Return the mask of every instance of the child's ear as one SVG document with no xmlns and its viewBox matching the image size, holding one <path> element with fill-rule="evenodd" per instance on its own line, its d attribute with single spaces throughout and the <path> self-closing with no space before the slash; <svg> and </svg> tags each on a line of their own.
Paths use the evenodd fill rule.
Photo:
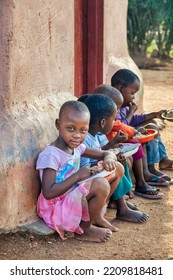
<svg viewBox="0 0 173 280">
<path fill-rule="evenodd" d="M 103 118 L 100 122 L 101 129 L 102 128 L 106 127 L 105 126 L 105 124 L 106 120 L 104 119 Z"/>
<path fill-rule="evenodd" d="M 58 131 L 60 127 L 60 120 L 58 119 L 55 120 L 55 125 L 57 129 Z"/>
<path fill-rule="evenodd" d="M 121 93 L 121 91 L 123 87 L 124 86 L 120 84 L 115 87 L 118 89 Z"/>
</svg>

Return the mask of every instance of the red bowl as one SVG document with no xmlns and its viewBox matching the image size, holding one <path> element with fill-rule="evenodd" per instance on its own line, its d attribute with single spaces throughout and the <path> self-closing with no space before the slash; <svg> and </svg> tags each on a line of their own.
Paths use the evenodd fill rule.
<svg viewBox="0 0 173 280">
<path fill-rule="evenodd" d="M 141 143 L 145 143 L 150 141 L 153 140 L 153 139 L 158 132 L 157 130 L 153 129 L 146 129 L 146 130 L 148 134 L 146 135 L 141 135 L 143 136 L 139 138 L 133 137 L 133 139 L 137 140 Z"/>
</svg>

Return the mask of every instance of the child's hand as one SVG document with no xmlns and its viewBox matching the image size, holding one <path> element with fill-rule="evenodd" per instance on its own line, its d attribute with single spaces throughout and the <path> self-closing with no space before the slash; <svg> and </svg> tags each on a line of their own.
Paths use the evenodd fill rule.
<svg viewBox="0 0 173 280">
<path fill-rule="evenodd" d="M 106 157 L 103 161 L 103 168 L 108 171 L 111 171 L 116 169 L 117 165 L 117 160 L 113 159 L 110 157 Z"/>
<path fill-rule="evenodd" d="M 90 177 L 96 174 L 101 172 L 104 169 L 102 165 L 95 165 L 97 166 L 89 167 L 83 167 L 77 172 L 79 177 L 81 178 L 77 181 L 81 181 Z"/>
<path fill-rule="evenodd" d="M 135 112 L 138 108 L 136 104 L 133 102 L 129 102 L 127 106 L 129 107 L 129 111 L 131 112 Z"/>
<path fill-rule="evenodd" d="M 121 130 L 119 131 L 118 132 L 114 138 L 115 143 L 122 143 L 126 141 L 127 141 L 128 138 L 127 134 L 126 134 L 122 131 Z"/>
<path fill-rule="evenodd" d="M 122 148 L 123 146 L 123 144 L 122 143 L 118 143 L 114 145 L 114 148 Z"/>
<path fill-rule="evenodd" d="M 156 113 L 156 118 L 161 118 L 161 116 L 162 114 L 167 112 L 167 110 L 161 110 L 157 112 Z"/>
<path fill-rule="evenodd" d="M 117 154 L 117 159 L 120 163 L 124 165 L 126 163 L 126 159 L 123 153 L 119 152 L 121 153 Z"/>
<path fill-rule="evenodd" d="M 83 167 L 81 168 L 76 172 L 78 176 L 78 181 L 81 181 L 88 178 L 93 175 L 90 169 L 92 168 L 89 167 Z"/>
<path fill-rule="evenodd" d="M 140 131 L 141 134 L 146 135 L 147 135 L 147 132 L 145 128 L 144 127 L 140 127 L 139 129 L 138 127 L 138 134 Z"/>
</svg>

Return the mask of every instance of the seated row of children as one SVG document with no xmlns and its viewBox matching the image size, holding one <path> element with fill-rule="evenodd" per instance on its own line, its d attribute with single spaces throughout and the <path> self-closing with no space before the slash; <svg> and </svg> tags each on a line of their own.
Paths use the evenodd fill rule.
<svg viewBox="0 0 173 280">
<path fill-rule="evenodd" d="M 74 100 L 65 102 L 60 109 L 59 116 L 55 123 L 58 131 L 58 137 L 46 147 L 44 151 L 39 154 L 36 167 L 39 171 L 42 187 L 37 204 L 38 214 L 45 222 L 48 226 L 57 231 L 62 239 L 65 239 L 65 232 L 73 232 L 76 239 L 98 242 L 104 242 L 108 240 L 114 231 L 119 230 L 105 218 L 105 214 L 107 205 L 112 205 L 116 210 L 116 218 L 128 222 L 142 223 L 148 220 L 148 215 L 129 203 L 124 199 L 124 195 L 131 190 L 133 185 L 126 160 L 122 154 L 118 157 L 110 149 L 116 147 L 116 145 L 125 141 L 130 141 L 127 135 L 119 132 L 109 141 L 106 135 L 110 133 L 114 127 L 115 120 L 121 112 L 121 107 L 125 99 L 118 90 L 111 86 L 106 85 L 102 85 L 94 90 L 94 94 L 86 95 L 82 97 L 77 101 Z M 148 166 L 143 148 L 140 144 L 139 149 L 133 157 L 133 168 L 136 184 L 134 194 L 148 198 L 159 199 L 164 196 L 158 189 L 151 187 L 148 181 L 153 183 L 152 178 L 155 178 L 156 184 L 167 185 L 170 178 L 164 178 L 164 174 L 157 174 L 151 171 Z M 104 177 L 98 176 L 92 177 L 94 171 L 99 172 L 105 169 Z M 126 126 L 121 123 L 121 129 Z M 130 108 L 135 105 L 127 104 Z M 130 128 L 135 133 L 136 129 Z M 161 112 L 157 112 L 157 117 Z M 171 162 L 166 155 L 166 159 Z M 164 163 L 161 159 L 160 164 Z"/>
</svg>

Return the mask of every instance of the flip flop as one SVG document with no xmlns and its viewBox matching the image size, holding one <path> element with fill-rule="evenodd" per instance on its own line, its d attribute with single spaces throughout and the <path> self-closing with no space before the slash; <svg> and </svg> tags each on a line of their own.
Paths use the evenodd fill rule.
<svg viewBox="0 0 173 280">
<path fill-rule="evenodd" d="M 164 174 L 158 177 L 165 179 L 165 180 L 170 182 L 168 183 L 172 185 L 173 183 L 173 178 L 171 178 L 166 174 Z"/>
<path fill-rule="evenodd" d="M 168 181 L 162 182 L 164 181 L 160 182 L 158 181 L 162 178 L 160 177 L 154 177 L 148 180 L 146 180 L 147 184 L 153 186 L 169 186 L 170 184 L 170 182 Z"/>
<path fill-rule="evenodd" d="M 159 194 L 157 190 L 158 189 L 152 188 L 151 190 L 143 189 L 136 191 L 135 189 L 134 194 L 136 195 L 144 198 L 153 199 L 159 199 L 163 198 L 164 194 L 159 192 Z M 150 194 L 148 193 L 152 191 L 153 192 L 155 192 L 155 194 Z"/>
</svg>

